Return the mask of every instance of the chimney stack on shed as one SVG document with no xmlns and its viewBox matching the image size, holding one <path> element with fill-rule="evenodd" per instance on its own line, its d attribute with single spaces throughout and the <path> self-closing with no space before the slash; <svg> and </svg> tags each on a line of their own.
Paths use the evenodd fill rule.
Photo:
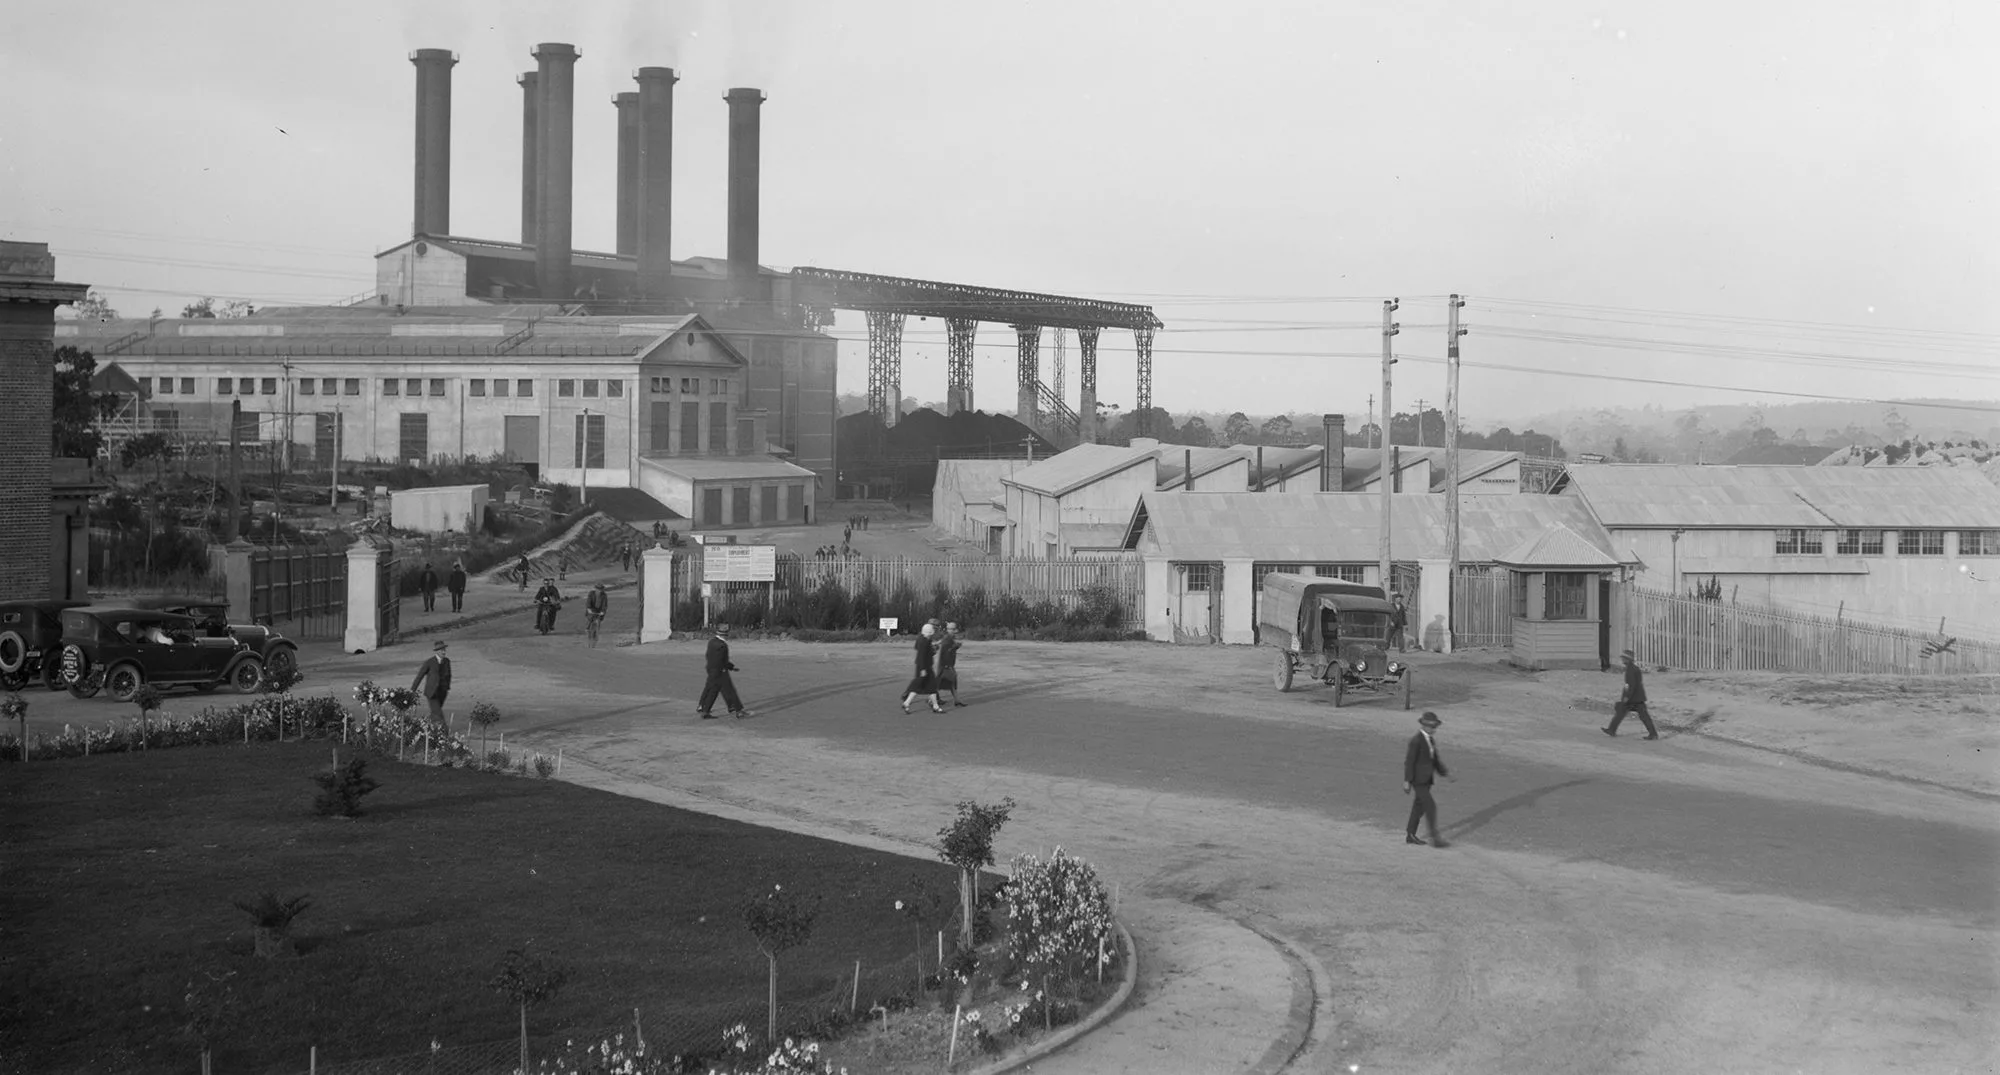
<svg viewBox="0 0 2000 1075">
<path fill-rule="evenodd" d="M 567 302 L 572 296 L 572 222 L 574 121 L 574 66 L 580 54 L 571 44 L 550 42 L 539 44 L 533 53 L 539 66 L 536 269 L 537 287 L 544 302 Z"/>
<path fill-rule="evenodd" d="M 416 97 L 413 235 L 449 235 L 451 93 L 451 68 L 459 61 L 449 49 L 424 48 L 412 52 L 408 57 L 416 69 Z"/>
<path fill-rule="evenodd" d="M 663 67 L 641 67 L 634 76 L 639 86 L 636 194 L 638 216 L 637 253 L 638 291 L 649 299 L 665 299 L 671 295 L 671 183 L 672 179 L 673 87 L 678 78 L 674 69 Z"/>
<path fill-rule="evenodd" d="M 1326 443 L 1322 461 L 1320 487 L 1320 492 L 1338 492 L 1344 489 L 1344 414 L 1324 414 L 1323 421 Z"/>
<path fill-rule="evenodd" d="M 759 231 L 760 113 L 765 97 L 759 89 L 739 87 L 730 89 L 724 97 L 729 106 L 728 162 L 727 257 L 730 273 L 738 296 L 754 298 L 759 266 Z"/>
</svg>

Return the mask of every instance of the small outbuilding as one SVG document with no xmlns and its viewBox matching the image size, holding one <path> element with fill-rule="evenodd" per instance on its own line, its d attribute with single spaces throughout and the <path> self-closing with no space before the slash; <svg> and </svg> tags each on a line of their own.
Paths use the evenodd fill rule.
<svg viewBox="0 0 2000 1075">
<path fill-rule="evenodd" d="M 1527 669 L 1604 669 L 1611 618 L 1606 614 L 1613 599 L 1612 583 L 1622 569 L 1618 561 L 1569 527 L 1561 524 L 1528 537 L 1493 561 L 1509 572 L 1513 605 L 1511 662 Z"/>
<path fill-rule="evenodd" d="M 390 493 L 390 524 L 397 529 L 428 533 L 457 531 L 469 534 L 478 532 L 484 525 L 490 497 L 489 487 L 484 484 L 431 487 L 394 491 Z"/>
</svg>

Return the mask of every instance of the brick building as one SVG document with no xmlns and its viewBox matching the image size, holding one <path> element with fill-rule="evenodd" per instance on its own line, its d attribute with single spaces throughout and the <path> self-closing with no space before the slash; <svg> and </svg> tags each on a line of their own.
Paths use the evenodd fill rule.
<svg viewBox="0 0 2000 1075">
<path fill-rule="evenodd" d="M 0 438 L 0 600 L 42 600 L 51 594 L 51 439 L 47 432 L 52 422 L 54 312 L 57 306 L 85 298 L 85 285 L 55 282 L 54 261 L 45 244 L 0 241 L 0 430 L 6 431 Z"/>
</svg>

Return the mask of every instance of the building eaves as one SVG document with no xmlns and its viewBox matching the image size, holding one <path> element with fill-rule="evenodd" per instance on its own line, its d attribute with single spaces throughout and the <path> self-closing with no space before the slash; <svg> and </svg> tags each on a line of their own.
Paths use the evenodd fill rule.
<svg viewBox="0 0 2000 1075">
<path fill-rule="evenodd" d="M 1120 447 L 1108 445 L 1082 444 L 1000 479 L 1003 484 L 1046 495 L 1059 497 L 1142 463 L 1153 465 L 1157 449 Z"/>
<path fill-rule="evenodd" d="M 1972 469 L 1955 467 L 1870 467 L 1571 464 L 1567 469 L 1568 483 L 1604 526 L 1616 529 L 1655 529 L 2000 528 L 2000 495 Z"/>
</svg>

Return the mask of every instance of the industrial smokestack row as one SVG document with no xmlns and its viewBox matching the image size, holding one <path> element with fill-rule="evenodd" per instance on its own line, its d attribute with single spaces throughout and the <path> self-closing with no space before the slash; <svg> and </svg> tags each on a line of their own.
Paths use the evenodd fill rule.
<svg viewBox="0 0 2000 1075">
<path fill-rule="evenodd" d="M 537 186 L 535 258 L 537 286 L 543 301 L 563 302 L 571 299 L 574 119 L 574 68 L 580 54 L 568 43 L 551 42 L 539 44 L 532 54 L 538 62 Z"/>
<path fill-rule="evenodd" d="M 758 273 L 760 154 L 760 113 L 765 97 L 759 89 L 740 87 L 729 90 L 725 97 L 729 106 L 727 254 L 730 275 L 740 297 L 753 295 Z"/>
<path fill-rule="evenodd" d="M 634 76 L 639 86 L 636 179 L 637 231 L 636 246 L 639 293 L 655 300 L 671 295 L 671 186 L 672 176 L 673 88 L 678 76 L 673 69 L 664 67 L 641 67 Z"/>
<path fill-rule="evenodd" d="M 449 231 L 451 97 L 451 69 L 458 61 L 454 53 L 446 49 L 423 48 L 410 53 L 409 59 L 416 68 L 416 100 L 413 235 L 448 235 Z"/>
<path fill-rule="evenodd" d="M 616 112 L 616 199 L 615 252 L 621 255 L 636 255 L 638 245 L 638 235 L 639 95 L 636 91 L 614 94 L 613 101 Z"/>
</svg>

